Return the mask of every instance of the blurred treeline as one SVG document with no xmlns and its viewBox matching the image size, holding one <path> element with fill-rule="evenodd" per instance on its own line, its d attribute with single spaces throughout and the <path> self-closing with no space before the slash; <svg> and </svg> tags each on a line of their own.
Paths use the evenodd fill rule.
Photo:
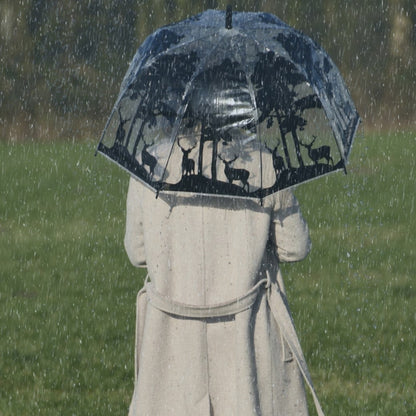
<svg viewBox="0 0 416 416">
<path fill-rule="evenodd" d="M 0 0 L 0 139 L 8 140 L 74 138 L 98 138 L 114 102 L 124 73 L 137 48 L 147 35 L 162 25 L 182 19 L 208 8 L 224 8 L 231 3 L 234 10 L 271 12 L 299 30 L 311 36 L 329 52 L 343 75 L 367 129 L 416 129 L 416 0 L 229 0 Z"/>
</svg>

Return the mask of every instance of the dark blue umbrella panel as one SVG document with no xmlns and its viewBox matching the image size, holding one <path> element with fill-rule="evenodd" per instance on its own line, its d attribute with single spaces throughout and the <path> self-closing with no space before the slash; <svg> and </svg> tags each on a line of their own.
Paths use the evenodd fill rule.
<svg viewBox="0 0 416 416">
<path fill-rule="evenodd" d="M 159 29 L 147 38 L 138 50 L 121 85 L 121 89 L 98 146 L 98 151 L 117 163 L 156 192 L 175 191 L 260 198 L 283 189 L 337 170 L 344 170 L 359 121 L 359 116 L 338 70 L 326 52 L 311 39 L 270 14 L 234 12 L 226 27 L 226 12 L 209 10 L 186 20 Z"/>
</svg>

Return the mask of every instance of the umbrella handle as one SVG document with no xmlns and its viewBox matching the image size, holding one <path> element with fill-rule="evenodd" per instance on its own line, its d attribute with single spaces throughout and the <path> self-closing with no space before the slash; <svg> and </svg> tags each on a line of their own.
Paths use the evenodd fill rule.
<svg viewBox="0 0 416 416">
<path fill-rule="evenodd" d="M 232 27 L 232 6 L 230 5 L 228 5 L 226 9 L 226 13 L 225 28 L 227 29 L 231 29 Z"/>
</svg>

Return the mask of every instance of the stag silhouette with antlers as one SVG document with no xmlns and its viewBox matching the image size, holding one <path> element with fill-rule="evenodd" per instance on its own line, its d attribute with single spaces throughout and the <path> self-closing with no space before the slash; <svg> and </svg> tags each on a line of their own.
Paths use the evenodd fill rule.
<svg viewBox="0 0 416 416">
<path fill-rule="evenodd" d="M 148 176 L 150 180 L 153 176 L 155 167 L 157 163 L 157 159 L 146 150 L 153 145 L 154 141 L 153 142 L 149 144 L 145 142 L 144 143 L 141 153 L 142 162 L 143 166 L 147 166 L 149 167 L 149 171 Z"/>
<path fill-rule="evenodd" d="M 282 171 L 286 169 L 285 165 L 284 158 L 278 154 L 278 146 L 282 143 L 279 139 L 276 145 L 273 149 L 272 149 L 265 145 L 266 149 L 269 150 L 272 155 L 273 167 L 277 178 L 279 177 Z"/>
<path fill-rule="evenodd" d="M 221 157 L 221 155 L 218 155 L 219 159 L 223 162 L 225 166 L 224 171 L 225 175 L 227 178 L 229 183 L 232 184 L 234 180 L 240 180 L 243 186 L 243 189 L 246 189 L 248 193 L 249 191 L 249 185 L 248 180 L 250 173 L 250 172 L 244 169 L 236 169 L 231 167 L 231 164 L 237 159 L 237 155 L 235 155 L 233 159 L 229 160 L 226 160 Z"/>
<path fill-rule="evenodd" d="M 182 151 L 183 155 L 182 160 L 182 176 L 188 176 L 192 174 L 195 174 L 195 162 L 194 160 L 189 158 L 189 155 L 192 150 L 196 147 L 196 144 L 191 147 L 188 149 L 186 149 L 180 145 L 180 138 L 178 138 L 178 145 Z"/>
<path fill-rule="evenodd" d="M 300 144 L 308 150 L 308 155 L 311 160 L 317 165 L 320 159 L 326 159 L 328 166 L 330 162 L 334 165 L 334 162 L 330 154 L 330 146 L 325 145 L 317 148 L 312 149 L 312 147 L 314 143 L 317 138 L 317 136 L 313 135 L 313 139 L 311 143 L 307 144 L 300 141 L 299 142 Z"/>
</svg>

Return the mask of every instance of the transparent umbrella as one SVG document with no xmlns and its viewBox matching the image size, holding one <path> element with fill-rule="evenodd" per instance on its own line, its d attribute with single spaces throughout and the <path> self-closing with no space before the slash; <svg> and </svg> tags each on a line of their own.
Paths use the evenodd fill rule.
<svg viewBox="0 0 416 416">
<path fill-rule="evenodd" d="M 97 150 L 121 166 L 157 193 L 175 191 L 238 197 L 263 198 L 277 191 L 332 172 L 345 169 L 354 136 L 360 119 L 339 71 L 325 51 L 308 37 L 292 28 L 271 14 L 208 10 L 183 21 L 160 28 L 146 39 L 137 52 L 123 80 L 118 98 L 107 122 Z"/>
</svg>

